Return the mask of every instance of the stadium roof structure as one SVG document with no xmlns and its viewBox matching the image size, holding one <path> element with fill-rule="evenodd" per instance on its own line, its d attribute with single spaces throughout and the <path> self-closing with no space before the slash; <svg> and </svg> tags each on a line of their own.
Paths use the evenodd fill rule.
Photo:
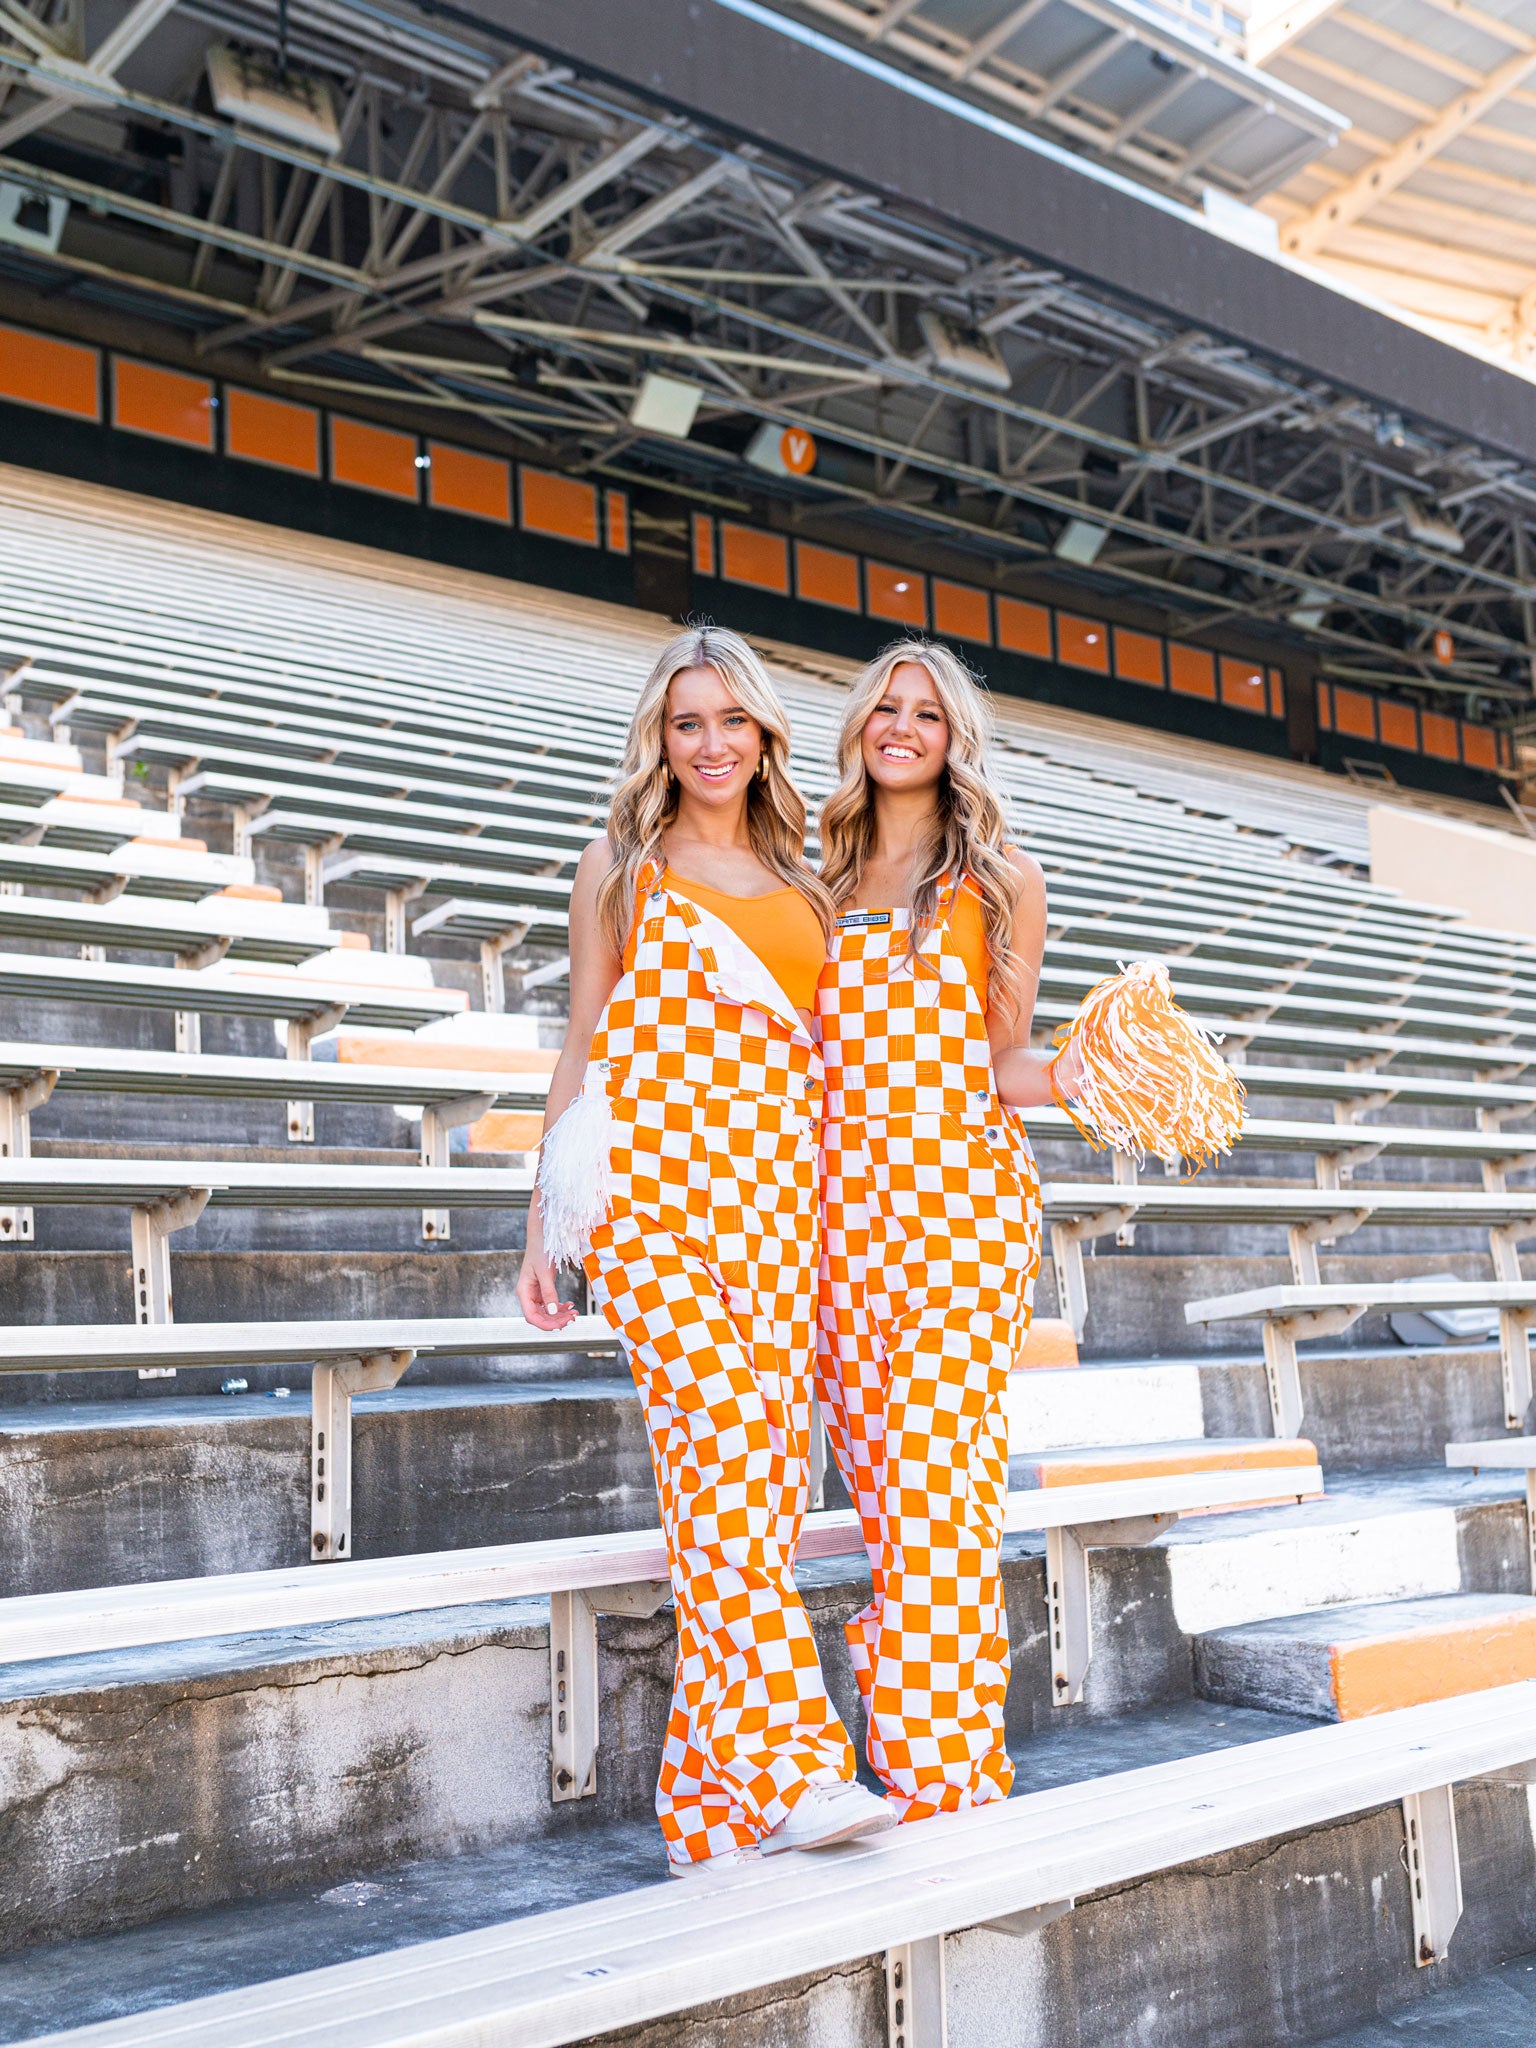
<svg viewBox="0 0 1536 2048">
<path fill-rule="evenodd" d="M 1265 210 L 1279 221 L 1282 247 L 1395 304 L 1436 333 L 1528 367 L 1536 367 L 1536 10 L 1517 0 L 1299 0 L 1288 6 L 1270 2 L 1252 9 L 1241 46 L 1270 79 L 1324 94 L 1350 118 L 1336 150 L 1299 165 L 1265 197 Z"/>
<path fill-rule="evenodd" d="M 1327 672 L 1522 724 L 1532 713 L 1536 416 L 1527 382 L 1416 330 L 1311 272 L 1249 245 L 1242 207 L 1225 233 L 1189 198 L 1200 173 L 1251 199 L 1332 133 L 1326 108 L 1275 83 L 1255 101 L 1254 72 L 1169 14 L 1121 0 L 1043 0 L 970 39 L 993 46 L 965 77 L 940 86 L 870 44 L 756 0 L 472 0 L 285 0 L 135 0 L 88 53 L 70 0 L 0 0 L 0 179 L 48 230 L 0 239 L 0 310 L 122 321 L 173 356 L 271 387 L 428 422 L 549 463 L 728 507 L 763 506 L 788 529 L 930 543 L 1007 589 L 1079 583 L 1155 606 L 1184 636 L 1237 621 L 1310 653 Z M 821 453 L 811 475 L 769 474 L 748 459 L 763 425 L 810 430 Z M 210 89 L 209 55 L 224 49 L 256 80 L 234 118 Z M 1016 59 L 1035 82 L 1027 127 L 983 83 Z M 656 378 L 691 393 L 684 430 L 637 404 Z M 886 17 L 962 20 L 960 0 L 887 1 Z M 1119 143 L 1067 130 L 1089 104 L 1118 113 Z M 1087 32 L 1114 43 L 1100 64 L 1064 52 Z M 1149 82 L 1121 78 L 1144 60 L 1169 86 L 1160 110 Z M 1057 56 L 1016 40 L 1052 33 Z"/>
</svg>

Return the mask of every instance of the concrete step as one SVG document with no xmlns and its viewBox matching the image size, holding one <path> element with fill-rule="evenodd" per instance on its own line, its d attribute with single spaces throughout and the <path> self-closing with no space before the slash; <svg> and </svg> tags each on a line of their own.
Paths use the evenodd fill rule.
<svg viewBox="0 0 1536 2048">
<path fill-rule="evenodd" d="M 1290 2048 L 1328 2036 L 1329 2048 L 1456 2048 L 1468 2042 L 1527 2043 L 1535 2010 L 1536 1897 L 1529 1788 L 1518 1774 L 1477 1779 L 1456 1789 L 1466 1906 L 1445 1965 L 1415 1969 L 1400 1809 L 1376 1808 L 1232 1855 L 1209 1858 L 1077 1900 L 1074 1910 L 1026 1941 L 978 1927 L 945 1941 L 950 2039 L 972 2048 L 1005 2048 L 1047 2040 L 1094 2048 L 1155 2041 L 1157 2048 Z M 30 1948 L 0 1958 L 0 2041 L 13 2042 L 604 1898 L 615 1899 L 661 1880 L 661 1839 L 650 1818 L 566 1826 L 540 1839 L 391 1862 L 370 1859 L 367 1848 L 270 1894 L 159 1915 L 150 1923 Z M 603 2038 L 615 2048 L 678 2048 L 707 2039 L 746 2048 L 875 2048 L 886 2041 L 883 1959 L 859 1963 Z M 1066 1782 L 1289 1732 L 1295 1720 L 1205 1706 L 1136 1715 L 1080 1732 Z M 1031 1790 L 1028 1748 L 1018 1753 L 1022 1791 Z"/>
<path fill-rule="evenodd" d="M 0 1666 L 0 1946 L 21 1945 L 334 1877 L 353 1867 L 546 1839 L 570 1828 L 649 1816 L 675 1657 L 670 1609 L 650 1619 L 602 1618 L 598 1795 L 575 1808 L 550 1804 L 548 1603 L 519 1601 Z M 1082 1708 L 1052 1707 L 1043 1538 L 1009 1538 L 1003 1564 L 1015 1671 L 1007 1702 L 1010 1742 L 1070 1746 L 1067 1730 L 1196 1695 L 1194 1633 L 1295 1610 L 1299 1586 L 1316 1603 L 1501 1589 L 1524 1563 L 1523 1507 L 1488 1480 L 1457 1474 L 1437 1500 L 1427 1475 L 1410 1475 L 1373 1496 L 1189 1519 L 1144 1548 L 1090 1551 L 1094 1654 Z M 858 1742 L 862 1725 L 841 1625 L 867 1598 L 868 1574 L 851 1560 L 829 1559 L 798 1572 L 832 1694 Z M 1203 1608 L 1200 1630 L 1180 1610 Z"/>
<path fill-rule="evenodd" d="M 1473 1415 L 1482 1418 L 1491 1434 L 1501 1433 L 1504 1413 L 1498 1352 L 1485 1346 L 1404 1347 L 1389 1338 L 1379 1347 L 1340 1350 L 1333 1343 L 1301 1355 L 1305 1431 L 1329 1472 L 1435 1463 Z M 1254 1350 L 1219 1355 L 1086 1362 L 1075 1372 L 1041 1371 L 1014 1385 L 1012 1419 L 1015 1445 L 1059 1449 L 1098 1444 L 1268 1435 L 1271 1425 L 1261 1356 Z"/>
<path fill-rule="evenodd" d="M 309 1558 L 310 1403 L 306 1372 L 288 1367 L 293 1392 L 285 1401 L 257 1394 L 0 1409 L 0 1596 L 293 1565 Z M 354 1555 L 371 1557 L 655 1526 L 655 1488 L 637 1400 L 630 1382 L 573 1378 L 493 1387 L 412 1386 L 356 1398 L 353 1421 Z"/>
<path fill-rule="evenodd" d="M 1536 2037 L 1536 1956 L 1536 1952 L 1511 1958 L 1493 1969 L 1450 1984 L 1425 1986 L 1425 1995 L 1401 2010 L 1330 2036 L 1319 2048 L 1470 2048 L 1527 2048 Z"/>
<path fill-rule="evenodd" d="M 239 1369 L 248 1391 L 220 1396 L 221 1371 L 184 1371 L 176 1380 L 140 1382 L 133 1372 L 21 1376 L 0 1384 L 0 1595 L 291 1564 L 307 1557 L 309 1429 L 307 1374 L 291 1366 Z M 418 1364 L 396 1391 L 359 1397 L 354 1408 L 356 1555 L 365 1557 L 652 1525 L 656 1510 L 634 1387 L 614 1356 Z M 1283 1461 L 1289 1454 L 1269 1437 L 1259 1365 L 1153 1364 L 1020 1372 L 1011 1376 L 1012 1485 L 1073 1483 L 1089 1468 L 1106 1474 L 1240 1460 Z M 383 1255 L 281 1261 L 296 1285 L 280 1305 L 300 1311 L 342 1301 L 356 1314 L 457 1312 L 504 1313 L 512 1306 L 510 1260 L 441 1248 L 398 1263 Z M 177 1272 L 184 1314 L 272 1314 L 261 1258 L 255 1256 L 228 1260 L 192 1258 Z M 1239 1405 L 1228 1397 L 1240 1373 L 1248 1375 L 1255 1413 L 1246 1430 L 1211 1427 Z M 1468 1416 L 1461 1437 L 1490 1436 L 1502 1420 L 1496 1365 L 1490 1380 L 1492 1416 Z M 1412 1428 L 1407 1440 L 1421 1465 L 1441 1459 L 1439 1430 L 1425 1446 Z M 1378 1391 L 1405 1386 L 1396 1358 L 1381 1361 Z M 1321 1430 L 1316 1438 L 1326 1473 L 1341 1476 Z M 825 1504 L 845 1504 L 834 1467 Z M 24 1266 L 37 1253 L 0 1255 Z M 44 1278 L 57 1266 L 30 1264 Z"/>
<path fill-rule="evenodd" d="M 1201 1634 L 1195 1641 L 1196 1685 L 1203 1696 L 1223 1703 L 1344 1720 L 1536 1677 L 1536 1599 L 1528 1594 L 1463 1593 L 1356 1605 L 1279 1617 Z"/>
<path fill-rule="evenodd" d="M 172 1250 L 171 1265 L 177 1315 L 182 1321 L 246 1321 L 321 1319 L 336 1317 L 519 1315 L 516 1290 L 523 1217 L 507 1211 L 499 1223 L 509 1242 L 487 1249 L 465 1241 L 469 1218 L 454 1217 L 452 1240 L 393 1249 L 327 1248 L 327 1223 L 367 1225 L 369 1211 L 330 1220 L 321 1212 L 289 1212 L 287 1221 L 313 1225 L 309 1243 L 277 1252 L 252 1249 Z M 133 1321 L 126 1211 L 121 1251 L 50 1252 L 36 1246 L 0 1250 L 0 1326 Z M 174 1381 L 139 1381 L 136 1376 L 104 1373 L 8 1377 L 0 1398 L 12 1402 L 174 1399 L 186 1392 L 217 1394 L 222 1374 L 186 1372 Z M 488 1362 L 451 1368 L 454 1381 L 527 1377 L 521 1370 Z M 292 1369 L 250 1376 L 252 1388 L 265 1390 L 292 1379 Z M 237 1220 L 284 1216 L 284 1212 L 228 1211 L 217 1212 Z M 411 1370 L 416 1383 L 445 1371 L 418 1365 Z M 483 1212 L 480 1220 L 495 1230 L 499 1212 Z M 410 1211 L 400 1228 L 420 1230 Z"/>
</svg>

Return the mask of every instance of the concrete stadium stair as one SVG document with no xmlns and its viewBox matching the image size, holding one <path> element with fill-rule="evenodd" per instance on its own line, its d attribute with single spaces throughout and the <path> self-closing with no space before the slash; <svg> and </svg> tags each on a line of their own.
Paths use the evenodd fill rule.
<svg viewBox="0 0 1536 2048">
<path fill-rule="evenodd" d="M 1196 1684 L 1203 1697 L 1221 1702 L 1341 1721 L 1536 1677 L 1536 1598 L 1528 1594 L 1463 1593 L 1347 1606 L 1270 1619 L 1202 1634 L 1195 1641 Z"/>
<path fill-rule="evenodd" d="M 675 1649 L 671 1613 L 600 1619 L 600 1747 L 596 1798 L 551 1803 L 549 1602 L 521 1599 L 34 1662 L 0 1661 L 0 2042 L 656 1882 L 662 1863 L 651 1805 Z M 1283 1227 L 1176 1221 L 1089 1241 L 1082 1359 L 1013 1375 L 1010 1484 L 1024 1490 L 1218 1465 L 1252 1473 L 1254 1506 L 1188 1516 L 1141 1546 L 1088 1549 L 1093 1655 L 1080 1705 L 1053 1705 L 1045 1539 L 1010 1536 L 1003 1566 L 1014 1661 L 1008 1733 L 1024 1792 L 1536 1674 L 1536 1611 L 1521 1473 L 1445 1471 L 1444 1445 L 1498 1435 L 1504 1411 L 1494 1348 L 1399 1346 L 1380 1315 L 1302 1355 L 1303 1425 L 1328 1478 L 1324 1497 L 1266 1508 L 1265 1471 L 1298 1455 L 1274 1437 L 1255 1334 L 1186 1326 L 1184 1302 L 1291 1280 Z M 1349 1187 L 1489 1188 L 1468 1146 L 1531 1068 L 1497 1079 L 1500 1035 L 1531 1030 L 1532 961 L 1489 934 L 1457 934 L 1283 839 L 1276 795 L 1259 830 L 1233 833 L 1208 762 L 1152 802 L 1124 776 L 1016 731 L 1005 752 L 1019 831 L 1047 859 L 1058 920 L 1044 1020 L 1073 972 L 1140 944 L 1200 941 L 1175 974 L 1290 1007 L 1250 1054 L 1268 1073 L 1254 1110 L 1274 1126 L 1205 1181 L 1274 1192 L 1311 1184 L 1310 1140 L 1281 1126 L 1333 1116 L 1326 1075 L 1299 1066 L 1294 1097 L 1275 1078 L 1275 1061 L 1396 1060 L 1390 1075 L 1359 1074 L 1362 1114 L 1463 1139 L 1343 1165 Z M 951 2038 L 959 2048 L 1285 2048 L 1335 2035 L 1536 1947 L 1536 1820 L 1527 1770 L 1458 1786 L 1467 1909 L 1446 1963 L 1415 1971 L 1400 1809 L 1378 1808 L 1092 1896 L 1029 1942 L 977 1927 L 950 1937 Z M 293 1565 L 308 1555 L 310 1422 L 305 1369 L 253 1366 L 227 1397 L 217 1369 L 141 1383 L 133 1372 L 0 1378 L 0 1597 Z M 654 1526 L 654 1493 L 635 1392 L 613 1357 L 418 1363 L 403 1386 L 355 1402 L 353 1551 L 362 1558 Z M 521 1215 L 456 1213 L 451 1241 L 423 1245 L 417 1215 L 214 1209 L 172 1241 L 178 1317 L 191 1321 L 512 1313 Z M 508 726 L 557 700 L 574 649 L 609 746 L 664 624 L 576 602 L 516 595 L 527 634 L 494 637 L 440 684 L 365 677 L 335 623 L 365 590 L 369 640 L 397 593 L 370 557 L 364 583 L 294 562 L 333 714 L 375 689 L 435 717 L 434 687 L 489 747 L 523 743 Z M 32 1113 L 33 1156 L 412 1165 L 418 1128 L 392 1104 L 317 1103 L 314 1144 L 290 1145 L 283 1102 L 59 1093 Z M 610 2048 L 874 2048 L 888 2039 L 880 1958 L 614 2038 Z M 127 1214 L 37 1208 L 35 1243 L 0 1248 L 0 1325 L 127 1321 Z M 1488 1276 L 1487 1230 L 1366 1228 L 1320 1253 L 1321 1279 Z M 171 1019 L 35 996 L 0 1001 L 0 1037 L 165 1051 Z M 250 844 L 258 879 L 387 945 L 378 889 L 323 882 L 312 846 L 257 827 Z M 1391 1002 L 1462 1034 L 1443 1058 L 1337 1032 L 1314 999 L 1366 1001 L 1383 963 L 1413 974 Z M 860 1721 L 841 1625 L 868 1594 L 863 1566 L 838 1556 L 799 1573 L 834 1694 L 857 1738 Z M 258 613 L 240 624 L 260 671 L 197 715 L 309 717 L 303 684 L 262 667 Z M 409 964 L 479 1004 L 482 972 L 472 944 L 430 936 Z M 443 1064 L 450 1044 L 343 1030 L 313 1052 Z M 527 1058 L 546 1072 L 565 1000 L 556 980 L 519 996 Z M 825 756 L 837 697 L 812 671 L 789 682 L 798 730 Z M 205 1050 L 274 1059 L 270 1020 L 205 1015 Z M 509 1165 L 522 1112 L 452 1138 L 464 1164 Z M 187 823 L 225 858 L 234 840 L 227 792 L 192 792 Z M 1041 1130 L 1042 1179 L 1102 1178 L 1108 1164 Z M 202 541 L 183 543 L 154 631 L 185 632 L 175 596 Z M 527 830 L 559 841 L 546 886 L 587 827 L 550 827 L 559 791 Z M 415 776 L 432 770 L 410 719 L 393 740 Z M 81 716 L 84 767 L 105 767 L 104 733 Z M 1381 1124 L 1319 1128 L 1365 1153 Z M 451 585 L 463 618 L 487 618 L 484 593 Z M 122 691 L 135 651 L 108 619 Z M 1048 1257 L 1036 1311 L 1059 1311 Z M 16 714 L 42 734 L 44 694 Z M 84 594 L 48 625 L 67 636 Z"/>
<path fill-rule="evenodd" d="M 329 1883 L 350 1870 L 544 1840 L 650 1814 L 674 1656 L 670 1609 L 648 1619 L 605 1616 L 601 1621 L 598 1794 L 574 1807 L 550 1805 L 548 1603 L 517 1601 L 0 1666 L 0 1750 L 9 1792 L 0 1829 L 0 1947 L 21 1947 L 295 1886 Z M 1188 1517 L 1144 1548 L 1089 1551 L 1094 1649 L 1082 1708 L 1052 1708 L 1043 1538 L 1008 1538 L 1004 1572 L 1015 1669 L 1008 1704 L 1010 1740 L 1025 1758 L 1073 1726 L 1107 1729 L 1156 1705 L 1189 1710 L 1199 1698 L 1199 1637 L 1315 1607 L 1323 1624 L 1368 1602 L 1524 1591 L 1524 1511 L 1501 1478 L 1417 1474 L 1303 1505 Z M 867 1597 L 867 1573 L 847 1559 L 827 1559 L 798 1573 L 835 1699 L 852 1730 L 860 1717 L 841 1624 Z"/>
<path fill-rule="evenodd" d="M 1337 2048 L 1386 2048 L 1389 2040 L 1455 2048 L 1472 2041 L 1512 2048 L 1529 2034 L 1386 2032 L 1378 2014 L 1425 2020 L 1441 2001 L 1465 2021 L 1481 2017 L 1485 1974 L 1536 1951 L 1536 1855 L 1527 1775 L 1515 1769 L 1458 1785 L 1455 1803 L 1466 1906 L 1446 1964 L 1415 1971 L 1400 1808 L 1382 1805 L 1246 1850 L 1207 1858 L 1077 1899 L 1074 1910 L 1026 1942 L 980 1927 L 946 1941 L 951 2040 L 976 2048 L 1018 2048 L 1022 2039 L 1107 2048 L 1151 2040 L 1161 2048 L 1285 2048 L 1326 2039 Z M 369 1861 L 366 1843 L 332 1870 L 255 1896 L 190 1907 L 92 1936 L 0 1955 L 0 2042 L 25 2042 L 70 2027 L 594 1900 L 619 1900 L 660 1879 L 660 1849 L 651 1819 L 585 1821 L 541 1837 L 456 1853 Z M 605 2048 L 679 2048 L 703 2040 L 747 2048 L 878 2048 L 886 2041 L 884 1967 L 878 1953 L 837 1971 L 801 1976 L 769 1990 L 603 2037 Z M 1263 1740 L 1306 1726 L 1295 1718 L 1198 1704 L 1074 1728 L 1016 1751 L 1023 1792 L 1082 1782 L 1127 1768 Z M 1185 1936 L 1198 1928 L 1199 1962 L 1192 1962 Z"/>
</svg>

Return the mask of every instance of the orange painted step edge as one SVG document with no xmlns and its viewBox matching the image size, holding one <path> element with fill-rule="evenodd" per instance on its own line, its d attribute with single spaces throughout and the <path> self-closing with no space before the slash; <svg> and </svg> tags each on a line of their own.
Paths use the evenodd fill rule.
<svg viewBox="0 0 1536 2048">
<path fill-rule="evenodd" d="M 1536 1610 L 1527 1613 L 1468 1622 L 1438 1630 L 1333 1644 L 1330 1649 L 1331 1690 L 1340 1720 L 1352 1720 L 1536 1677 Z"/>
<path fill-rule="evenodd" d="M 525 1111 L 501 1111 L 493 1110 L 468 1127 L 468 1144 L 470 1152 L 523 1153 L 535 1150 L 540 1143 L 543 1121 L 541 1113 Z"/>
<path fill-rule="evenodd" d="M 1076 1368 L 1080 1362 L 1076 1335 L 1071 1324 L 1062 1319 L 1041 1317 L 1032 1320 L 1024 1341 L 1013 1362 L 1012 1371 Z"/>
<path fill-rule="evenodd" d="M 475 1045 L 453 1041 L 421 1041 L 414 1039 L 377 1039 L 343 1035 L 338 1040 L 338 1058 L 341 1062 L 513 1074 L 551 1074 L 558 1060 L 557 1052 Z"/>
<path fill-rule="evenodd" d="M 1317 1462 L 1315 1447 L 1306 1440 L 1259 1439 L 1234 1451 L 1230 1447 L 1203 1453 L 1185 1446 L 1160 1453 L 1155 1446 L 1131 1448 L 1126 1454 L 1078 1459 L 1067 1457 L 1042 1461 L 1040 1485 L 1052 1487 L 1167 1475 L 1172 1473 L 1258 1470 Z"/>
</svg>

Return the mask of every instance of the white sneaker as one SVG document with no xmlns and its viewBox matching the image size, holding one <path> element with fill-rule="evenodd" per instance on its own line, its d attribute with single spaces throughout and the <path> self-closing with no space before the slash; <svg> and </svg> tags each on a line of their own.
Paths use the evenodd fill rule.
<svg viewBox="0 0 1536 2048">
<path fill-rule="evenodd" d="M 832 1784 L 811 1784 L 802 1794 L 788 1817 L 759 1842 L 759 1852 L 765 1856 L 793 1849 L 813 1849 L 879 1833 L 898 1825 L 898 1817 L 883 1798 L 873 1795 L 852 1781 Z"/>
<path fill-rule="evenodd" d="M 716 1856 L 690 1861 L 686 1859 L 673 1860 L 669 1858 L 668 1869 L 670 1878 L 681 1879 L 697 1876 L 716 1878 L 740 1872 L 754 1867 L 759 1860 L 760 1853 L 757 1845 L 722 1852 Z"/>
</svg>

